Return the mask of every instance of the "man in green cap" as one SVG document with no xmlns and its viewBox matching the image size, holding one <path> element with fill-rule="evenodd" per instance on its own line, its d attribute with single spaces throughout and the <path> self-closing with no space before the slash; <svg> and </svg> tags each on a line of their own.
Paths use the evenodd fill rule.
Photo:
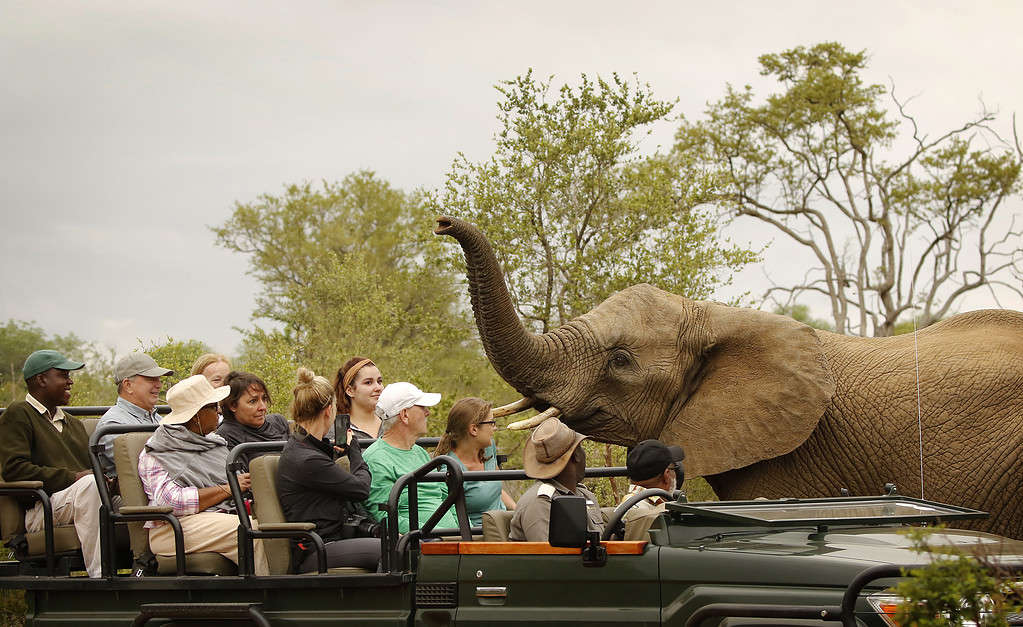
<svg viewBox="0 0 1023 627">
<path fill-rule="evenodd" d="M 4 481 L 41 481 L 50 498 L 55 525 L 73 523 L 80 542 L 89 577 L 101 577 L 101 564 L 99 536 L 99 496 L 87 451 L 88 437 L 81 422 L 65 414 L 59 406 L 69 404 L 73 382 L 70 373 L 83 367 L 83 363 L 73 361 L 54 350 L 40 350 L 30 354 L 22 368 L 28 391 L 25 401 L 12 404 L 0 417 L 0 462 Z M 25 513 L 25 525 L 28 532 L 41 531 L 44 526 L 42 504 L 38 502 Z"/>
</svg>

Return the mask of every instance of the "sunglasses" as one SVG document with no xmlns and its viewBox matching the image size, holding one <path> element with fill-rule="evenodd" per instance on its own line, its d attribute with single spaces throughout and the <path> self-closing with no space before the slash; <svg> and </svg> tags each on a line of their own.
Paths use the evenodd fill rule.
<svg viewBox="0 0 1023 627">
<path fill-rule="evenodd" d="M 492 424 L 490 425 L 495 425 L 497 424 L 495 420 L 490 420 L 488 421 L 484 421 L 477 423 L 476 424 L 480 426 L 485 425 Z"/>
</svg>

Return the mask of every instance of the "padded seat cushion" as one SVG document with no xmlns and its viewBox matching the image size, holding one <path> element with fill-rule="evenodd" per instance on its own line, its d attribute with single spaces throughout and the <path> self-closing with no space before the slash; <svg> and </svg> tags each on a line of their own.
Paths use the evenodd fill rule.
<svg viewBox="0 0 1023 627">
<path fill-rule="evenodd" d="M 509 540 L 510 525 L 514 512 L 502 510 L 492 510 L 482 513 L 482 525 L 483 533 L 482 540 L 485 542 L 504 542 Z"/>
<path fill-rule="evenodd" d="M 63 525 L 54 527 L 54 544 L 55 552 L 58 553 L 80 550 L 80 542 L 73 525 Z M 26 534 L 26 539 L 28 544 L 29 556 L 45 555 L 45 533 L 42 531 Z"/>
<path fill-rule="evenodd" d="M 185 564 L 185 573 L 195 575 L 237 575 L 238 570 L 236 564 L 219 553 L 206 552 L 202 553 L 195 553 L 186 555 Z M 158 575 L 174 575 L 176 571 L 176 562 L 174 557 L 157 556 L 158 570 Z"/>
</svg>

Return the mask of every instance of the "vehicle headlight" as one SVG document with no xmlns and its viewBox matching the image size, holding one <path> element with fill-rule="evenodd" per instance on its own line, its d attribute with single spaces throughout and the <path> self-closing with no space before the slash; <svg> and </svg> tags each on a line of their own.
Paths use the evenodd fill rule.
<svg viewBox="0 0 1023 627">
<path fill-rule="evenodd" d="M 897 608 L 905 599 L 899 596 L 886 592 L 873 593 L 866 598 L 868 602 L 877 614 L 891 627 L 901 627 L 895 619 Z"/>
<path fill-rule="evenodd" d="M 867 601 L 877 614 L 891 627 L 903 627 L 895 619 L 898 607 L 905 599 L 888 591 L 882 591 L 868 596 Z M 1013 614 L 1009 617 L 1009 625 L 1023 625 L 1023 614 Z M 995 604 L 990 596 L 986 595 L 981 598 L 981 607 L 991 609 Z M 970 620 L 963 620 L 962 627 L 977 627 L 977 623 Z M 1018 583 L 1013 586 L 1018 588 Z"/>
</svg>

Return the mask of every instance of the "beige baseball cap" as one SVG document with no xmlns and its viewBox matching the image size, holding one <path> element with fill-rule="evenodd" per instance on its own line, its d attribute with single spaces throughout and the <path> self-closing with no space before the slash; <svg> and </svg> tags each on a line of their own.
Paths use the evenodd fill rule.
<svg viewBox="0 0 1023 627">
<path fill-rule="evenodd" d="M 153 358 L 147 354 L 136 352 L 125 356 L 118 360 L 114 366 L 114 370 L 115 382 L 119 384 L 123 380 L 136 375 L 148 376 L 153 377 L 173 374 L 173 370 L 167 369 L 159 366 Z"/>
</svg>

